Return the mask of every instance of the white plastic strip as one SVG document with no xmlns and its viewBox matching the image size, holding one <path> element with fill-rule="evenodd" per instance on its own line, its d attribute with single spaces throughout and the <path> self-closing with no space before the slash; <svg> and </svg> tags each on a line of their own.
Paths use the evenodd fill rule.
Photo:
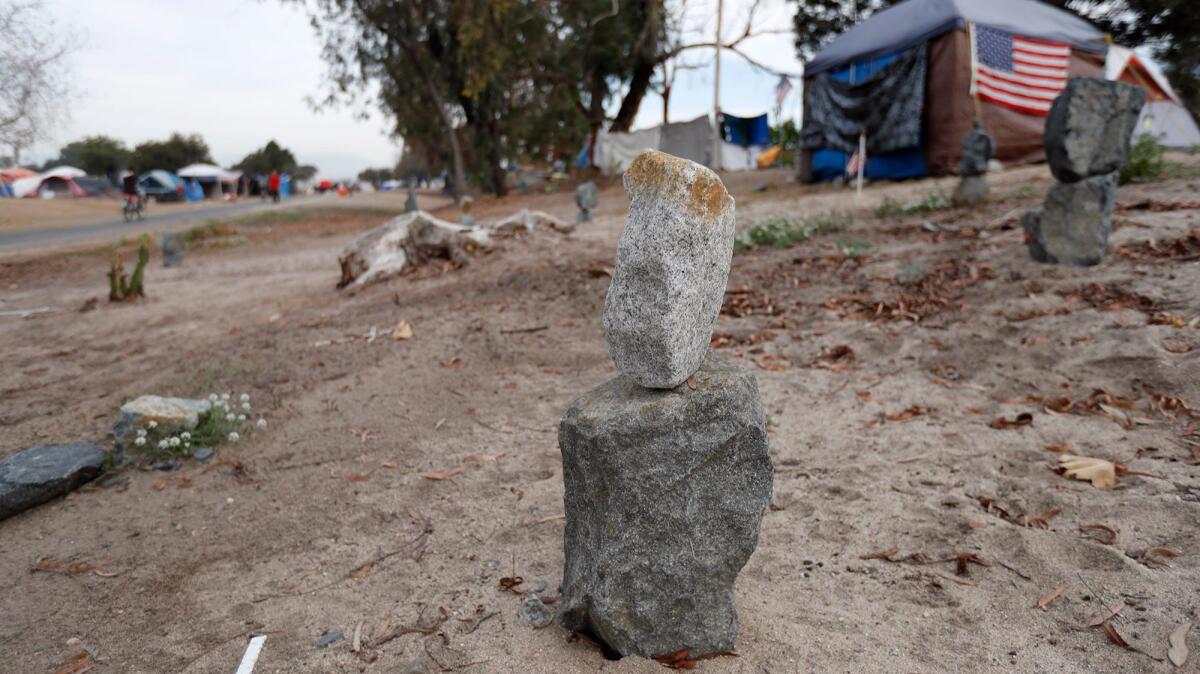
<svg viewBox="0 0 1200 674">
<path fill-rule="evenodd" d="M 252 674 L 258 658 L 266 638 L 266 635 L 259 635 L 251 638 L 240 664 L 235 674 Z"/>
</svg>

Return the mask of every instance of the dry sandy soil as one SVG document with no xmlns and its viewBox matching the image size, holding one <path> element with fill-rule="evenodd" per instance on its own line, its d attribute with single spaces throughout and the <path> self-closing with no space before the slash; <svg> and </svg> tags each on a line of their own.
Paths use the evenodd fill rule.
<svg viewBox="0 0 1200 674">
<path fill-rule="evenodd" d="M 150 268 L 147 300 L 122 306 L 104 302 L 107 257 L 92 254 L 0 259 L 1 310 L 49 304 L 68 311 L 0 321 L 0 455 L 34 443 L 104 437 L 120 403 L 144 393 L 187 396 L 248 391 L 270 426 L 220 450 L 215 461 L 170 472 L 132 470 L 0 524 L 0 672 L 56 672 L 80 652 L 98 660 L 97 672 L 232 672 L 251 634 L 268 634 L 257 672 L 396 672 L 423 659 L 432 671 L 548 673 L 661 671 L 661 664 L 637 659 L 614 661 L 555 626 L 536 631 L 517 620 L 518 595 L 501 587 L 501 577 L 521 576 L 515 590 L 554 599 L 562 565 L 562 483 L 555 425 L 572 399 L 616 374 L 603 345 L 600 316 L 626 203 L 618 185 L 609 185 L 595 222 L 569 237 L 547 232 L 511 241 L 462 270 L 433 267 L 350 296 L 335 290 L 339 247 L 383 217 L 346 209 L 239 226 L 246 244 L 194 252 L 179 269 Z M 875 186 L 857 203 L 849 192 L 788 186 L 783 174 L 729 176 L 742 226 L 772 215 L 853 211 L 850 228 L 787 247 L 738 253 L 715 341 L 719 354 L 755 371 L 770 421 L 776 485 L 757 551 L 738 580 L 739 654 L 699 663 L 708 672 L 1168 672 L 1168 633 L 1200 617 L 1200 440 L 1186 404 L 1200 410 L 1200 266 L 1198 180 L 1186 179 L 1122 189 L 1110 257 L 1088 270 L 1037 265 L 1025 251 L 1014 210 L 1035 205 L 1049 184 L 1044 168 L 1001 175 L 987 207 L 880 219 L 872 208 L 886 195 L 913 202 L 947 181 Z M 1068 444 L 1072 452 L 1125 464 L 1115 490 L 1063 478 L 1052 469 Z M 480 202 L 476 216 L 484 222 L 526 205 L 573 217 L 569 193 Z M 1092 618 L 1119 609 L 1108 625 L 1130 648 L 1113 644 Z M 844 257 L 836 243 L 849 238 L 872 244 L 862 256 Z M 1199 625 L 1187 637 L 1193 653 L 1183 671 L 1200 671 Z M 397 635 L 381 645 L 351 652 L 358 627 L 363 638 Z M 412 323 L 412 340 L 389 337 L 398 320 Z M 323 649 L 316 643 L 330 629 L 346 636 Z M 450 480 L 421 477 L 462 466 Z"/>
</svg>

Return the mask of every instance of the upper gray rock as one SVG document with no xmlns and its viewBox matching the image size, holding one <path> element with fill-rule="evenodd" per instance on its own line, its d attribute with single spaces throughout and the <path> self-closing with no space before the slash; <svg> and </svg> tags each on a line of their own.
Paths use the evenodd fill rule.
<svg viewBox="0 0 1200 674">
<path fill-rule="evenodd" d="M 642 386 L 653 388 L 673 388 L 683 382 L 698 368 L 707 350 L 724 295 L 732 256 L 735 223 L 734 202 L 717 175 L 703 165 L 649 149 L 638 155 L 624 175 L 624 185 L 630 199 L 628 218 L 618 248 L 617 259 L 606 301 L 603 322 L 609 351 L 617 368 Z"/>
<path fill-rule="evenodd" d="M 92 443 L 73 443 L 59 445 L 37 446 L 20 451 L 0 462 L 0 520 L 6 518 L 68 492 L 99 475 L 106 451 Z"/>
<path fill-rule="evenodd" d="M 1069 183 L 1119 170 L 1127 159 L 1133 131 L 1146 98 L 1145 89 L 1134 85 L 1088 77 L 1076 77 L 1069 80 L 1065 88 L 1054 101 L 1045 122 L 1044 140 L 1047 158 L 1054 176 L 1060 181 Z"/>
<path fill-rule="evenodd" d="M 732 650 L 739 629 L 733 583 L 757 545 L 762 516 L 771 498 L 773 471 L 767 445 L 766 423 L 754 376 L 712 355 L 707 356 L 691 384 L 671 390 L 646 389 L 624 374 L 586 393 L 570 406 L 559 425 L 559 441 L 563 463 L 565 514 L 564 548 L 565 564 L 558 621 L 568 630 L 586 633 L 624 655 L 659 656 L 687 649 L 692 658 Z"/>
<path fill-rule="evenodd" d="M 960 150 L 959 175 L 965 177 L 983 175 L 987 173 L 990 161 L 994 155 L 995 149 L 995 142 L 978 121 L 971 130 L 962 138 Z"/>
</svg>

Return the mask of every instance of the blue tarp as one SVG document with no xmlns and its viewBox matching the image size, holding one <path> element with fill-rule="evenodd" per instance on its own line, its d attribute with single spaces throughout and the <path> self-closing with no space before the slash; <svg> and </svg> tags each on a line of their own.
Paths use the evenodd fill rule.
<svg viewBox="0 0 1200 674">
<path fill-rule="evenodd" d="M 194 178 L 191 178 L 185 181 L 185 197 L 188 202 L 202 201 L 205 197 L 205 193 L 198 180 Z"/>
<path fill-rule="evenodd" d="M 13 196 L 12 190 L 10 186 L 6 183 L 0 180 L 0 198 L 11 197 Z"/>
<path fill-rule="evenodd" d="M 765 146 L 770 144 L 770 133 L 767 113 L 751 118 L 743 118 L 723 113 L 721 117 L 722 129 L 722 138 L 729 143 L 743 147 L 758 146 Z"/>
<path fill-rule="evenodd" d="M 916 146 L 887 153 L 869 154 L 863 175 L 870 180 L 896 180 L 923 177 L 927 174 L 923 142 Z M 812 174 L 817 181 L 828 181 L 844 175 L 850 154 L 839 150 L 825 148 L 814 150 L 812 158 Z M 894 62 L 901 54 L 896 52 L 865 60 L 851 63 L 831 73 L 833 79 L 845 82 L 856 82 L 864 80 Z"/>
</svg>

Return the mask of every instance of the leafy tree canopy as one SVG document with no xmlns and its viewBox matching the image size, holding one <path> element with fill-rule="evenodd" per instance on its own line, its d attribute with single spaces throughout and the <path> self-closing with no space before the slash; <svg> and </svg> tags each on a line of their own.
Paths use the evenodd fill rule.
<svg viewBox="0 0 1200 674">
<path fill-rule="evenodd" d="M 208 145 L 199 134 L 184 135 L 174 132 L 166 141 L 149 141 L 136 145 L 132 154 L 130 168 L 136 172 L 141 173 L 152 170 L 161 169 L 173 172 L 194 163 L 213 163 Z"/>
<path fill-rule="evenodd" d="M 122 141 L 107 136 L 97 135 L 72 142 L 62 147 L 57 158 L 50 160 L 43 166 L 42 170 L 65 165 L 80 168 L 90 175 L 101 176 L 115 175 L 129 166 L 131 154 Z"/>
<path fill-rule="evenodd" d="M 268 174 L 274 171 L 284 173 L 295 174 L 299 163 L 291 151 L 282 147 L 274 140 L 270 140 L 265 146 L 250 153 L 233 167 L 248 174 Z"/>
</svg>

